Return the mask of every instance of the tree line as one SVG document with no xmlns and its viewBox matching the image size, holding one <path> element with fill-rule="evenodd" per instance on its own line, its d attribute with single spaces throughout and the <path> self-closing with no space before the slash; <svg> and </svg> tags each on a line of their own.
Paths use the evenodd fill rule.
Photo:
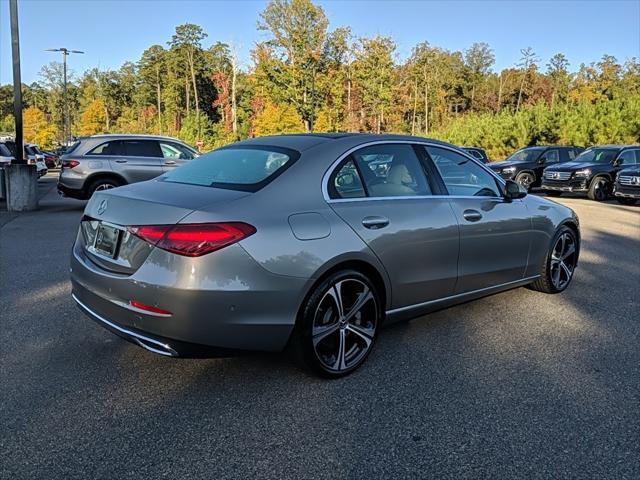
<svg viewBox="0 0 640 480">
<path fill-rule="evenodd" d="M 416 45 L 408 59 L 398 62 L 395 41 L 388 36 L 355 37 L 347 26 L 330 29 L 324 10 L 309 0 L 272 0 L 261 14 L 256 27 L 267 33 L 268 39 L 253 46 L 250 65 L 240 66 L 236 46 L 208 39 L 207 33 L 197 24 L 180 24 L 165 45 L 151 45 L 136 62 L 126 62 L 117 70 L 92 69 L 72 78 L 68 88 L 71 130 L 75 137 L 103 133 L 150 133 L 176 136 L 189 143 L 203 142 L 205 150 L 244 138 L 278 133 L 347 131 L 380 133 L 389 132 L 428 136 L 456 143 L 484 147 L 492 157 L 500 158 L 523 146 L 547 143 L 586 145 L 606 143 L 628 143 L 640 141 L 640 65 L 635 57 L 622 63 L 609 54 L 590 64 L 582 64 L 572 73 L 568 59 L 560 52 L 545 62 L 530 47 L 522 49 L 520 62 L 499 72 L 494 71 L 494 51 L 485 43 L 475 43 L 463 51 L 450 51 L 426 42 Z M 49 148 L 62 141 L 63 127 L 62 63 L 52 62 L 41 69 L 39 81 L 23 86 L 25 139 Z M 11 85 L 0 86 L 0 131 L 11 132 L 13 128 Z"/>
</svg>

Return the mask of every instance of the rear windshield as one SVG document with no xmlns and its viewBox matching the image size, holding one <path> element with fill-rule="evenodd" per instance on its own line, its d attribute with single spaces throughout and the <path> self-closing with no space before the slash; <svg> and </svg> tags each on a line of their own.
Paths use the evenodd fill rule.
<svg viewBox="0 0 640 480">
<path fill-rule="evenodd" d="M 61 153 L 64 154 L 69 154 L 76 150 L 77 148 L 81 143 L 81 141 L 80 140 L 76 140 L 72 145 L 65 149 L 63 149 Z"/>
<path fill-rule="evenodd" d="M 299 157 L 299 153 L 293 150 L 276 147 L 241 146 L 243 147 L 227 147 L 210 152 L 162 176 L 162 181 L 249 191 L 257 191 L 282 172 Z"/>
</svg>

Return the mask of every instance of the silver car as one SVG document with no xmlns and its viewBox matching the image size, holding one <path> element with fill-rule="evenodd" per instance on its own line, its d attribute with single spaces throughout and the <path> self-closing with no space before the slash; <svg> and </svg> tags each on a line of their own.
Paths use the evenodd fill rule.
<svg viewBox="0 0 640 480">
<path fill-rule="evenodd" d="M 61 171 L 58 183 L 58 191 L 65 196 L 80 199 L 89 199 L 95 191 L 104 190 L 132 183 L 148 180 L 170 171 L 198 156 L 197 151 L 177 139 L 168 137 L 145 135 L 111 135 L 97 135 L 80 139 L 69 148 L 61 158 Z"/>
<path fill-rule="evenodd" d="M 88 203 L 72 253 L 71 274 L 74 300 L 88 316 L 111 331 L 157 354 L 169 356 L 225 355 L 246 350 L 279 351 L 289 346 L 299 359 L 321 375 L 337 378 L 360 367 L 371 351 L 382 325 L 523 285 L 543 292 L 556 294 L 568 287 L 577 264 L 580 242 L 578 218 L 570 209 L 546 199 L 528 195 L 516 182 L 505 181 L 469 155 L 451 145 L 427 139 L 402 136 L 346 134 L 311 134 L 256 138 L 221 148 L 148 182 L 97 192 Z"/>
</svg>

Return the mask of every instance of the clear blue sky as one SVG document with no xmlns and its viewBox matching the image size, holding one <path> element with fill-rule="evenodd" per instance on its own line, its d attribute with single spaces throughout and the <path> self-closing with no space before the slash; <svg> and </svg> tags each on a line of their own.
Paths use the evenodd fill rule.
<svg viewBox="0 0 640 480">
<path fill-rule="evenodd" d="M 330 21 L 330 28 L 349 25 L 356 35 L 390 35 L 398 42 L 398 61 L 406 58 L 415 44 L 424 41 L 451 50 L 464 50 L 474 42 L 488 42 L 494 50 L 497 70 L 518 62 L 520 48 L 532 46 L 544 64 L 554 53 L 564 52 L 575 71 L 581 63 L 596 61 L 605 53 L 612 54 L 622 61 L 631 57 L 640 57 L 640 0 L 578 1 L 374 1 L 320 1 Z M 64 47 L 86 51 L 86 55 L 70 56 L 70 67 L 77 75 L 92 67 L 117 68 L 125 61 L 137 61 L 144 49 L 153 44 L 165 45 L 176 25 L 187 22 L 200 24 L 208 34 L 205 46 L 218 40 L 237 44 L 245 67 L 249 65 L 249 53 L 256 42 L 265 39 L 265 33 L 256 29 L 258 13 L 264 9 L 266 1 L 205 1 L 141 0 L 129 1 L 97 0 L 18 0 L 19 6 L 23 82 L 30 83 L 37 80 L 41 66 L 60 57 L 44 49 Z M 12 83 L 8 0 L 0 0 L 0 84 Z"/>
</svg>

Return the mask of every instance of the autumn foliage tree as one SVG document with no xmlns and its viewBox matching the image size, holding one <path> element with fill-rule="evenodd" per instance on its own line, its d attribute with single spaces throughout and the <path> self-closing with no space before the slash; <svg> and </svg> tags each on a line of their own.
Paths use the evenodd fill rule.
<svg viewBox="0 0 640 480">
<path fill-rule="evenodd" d="M 413 47 L 406 59 L 399 56 L 394 38 L 382 36 L 355 36 L 348 26 L 330 25 L 324 9 L 310 0 L 270 0 L 257 20 L 265 39 L 252 47 L 249 62 L 240 62 L 236 46 L 209 37 L 200 25 L 179 24 L 165 46 L 151 45 L 140 56 L 114 69 L 91 69 L 79 75 L 69 71 L 68 95 L 73 135 L 88 135 L 101 132 L 166 134 L 191 143 L 203 142 L 205 150 L 250 136 L 292 132 L 391 132 L 430 136 L 456 143 L 484 147 L 494 159 L 503 157 L 518 147 L 558 142 L 585 145 L 640 141 L 640 64 L 635 57 L 623 62 L 610 55 L 574 67 L 561 51 L 546 60 L 538 58 L 533 48 L 522 48 L 520 62 L 499 71 L 494 70 L 495 53 L 489 44 L 475 42 L 460 52 L 422 41 Z M 38 81 L 24 87 L 26 139 L 48 147 L 62 141 L 62 64 L 53 62 L 43 67 Z M 11 86 L 0 86 L 0 130 L 9 134 L 13 128 Z"/>
</svg>

